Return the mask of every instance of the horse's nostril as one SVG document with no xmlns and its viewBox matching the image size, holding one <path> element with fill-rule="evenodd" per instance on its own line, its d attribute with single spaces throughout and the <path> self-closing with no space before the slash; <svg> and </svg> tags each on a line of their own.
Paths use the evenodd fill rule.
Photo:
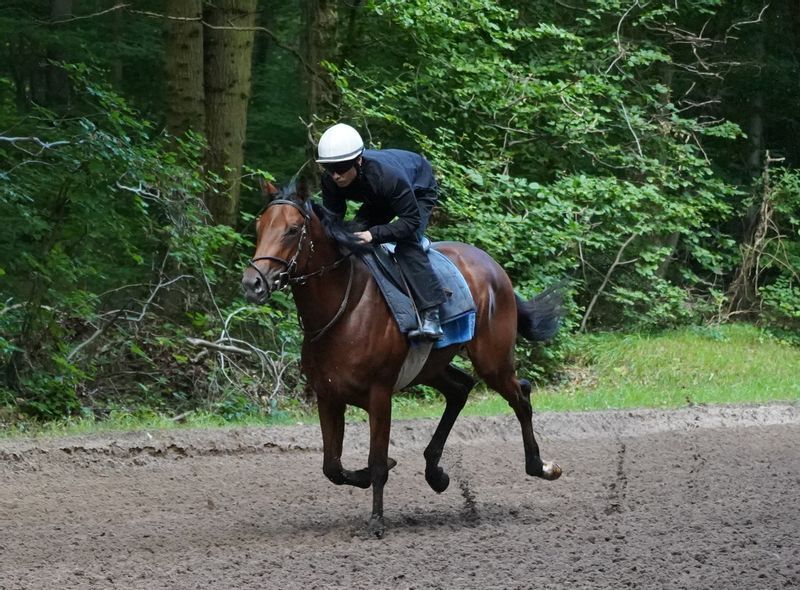
<svg viewBox="0 0 800 590">
<path fill-rule="evenodd" d="M 256 304 L 261 304 L 266 301 L 270 294 L 269 286 L 265 277 L 247 272 L 242 279 L 242 285 L 245 297 L 250 302 Z"/>
<path fill-rule="evenodd" d="M 264 289 L 263 282 L 261 278 L 257 276 L 245 276 L 242 281 L 243 289 L 244 287 L 245 292 L 257 294 L 263 293 Z"/>
</svg>

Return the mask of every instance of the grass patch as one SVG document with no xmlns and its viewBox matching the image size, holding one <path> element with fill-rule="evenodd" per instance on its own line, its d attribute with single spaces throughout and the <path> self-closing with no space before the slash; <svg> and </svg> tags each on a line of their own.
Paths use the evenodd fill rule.
<svg viewBox="0 0 800 590">
<path fill-rule="evenodd" d="M 574 351 L 558 385 L 536 388 L 531 398 L 536 411 L 581 411 L 617 408 L 674 408 L 695 404 L 757 404 L 778 401 L 800 402 L 800 350 L 750 325 L 727 325 L 714 327 L 692 328 L 653 335 L 600 334 L 576 337 Z M 79 418 L 39 425 L 19 424 L 3 431 L 0 437 L 27 435 L 44 436 L 77 435 L 108 431 L 150 430 L 176 428 L 209 428 L 243 426 L 274 426 L 317 423 L 317 415 L 294 402 L 274 415 L 239 415 L 233 419 L 209 412 L 192 412 L 178 423 L 171 417 L 148 411 L 134 413 L 112 412 L 107 419 Z M 393 402 L 393 418 L 398 419 L 440 417 L 444 406 L 440 395 L 427 392 L 421 395 L 398 395 Z M 511 412 L 509 406 L 499 395 L 480 387 L 470 397 L 463 415 L 497 415 Z M 347 414 L 347 421 L 366 421 L 366 413 L 352 407 Z"/>
<path fill-rule="evenodd" d="M 293 409 L 289 411 L 281 411 L 274 415 L 243 415 L 232 419 L 207 411 L 200 411 L 189 413 L 178 421 L 172 416 L 151 411 L 142 411 L 133 413 L 121 412 L 112 412 L 108 417 L 101 420 L 90 417 L 76 417 L 44 423 L 17 423 L 6 429 L 0 431 L 0 439 L 27 436 L 50 438 L 50 437 L 73 436 L 107 432 L 196 428 L 215 428 L 256 426 L 261 427 L 285 426 L 302 423 L 318 423 L 316 414 L 305 410 Z"/>
<path fill-rule="evenodd" d="M 573 364 L 567 372 L 572 378 L 559 388 L 542 390 L 536 402 L 537 407 L 555 410 L 586 410 L 612 408 L 648 407 L 671 408 L 694 404 L 756 404 L 777 401 L 800 401 L 800 350 L 776 339 L 752 325 L 733 325 L 687 329 L 656 335 L 612 335 L 588 336 L 580 340 Z"/>
<path fill-rule="evenodd" d="M 534 389 L 532 402 L 536 411 L 585 411 L 618 408 L 674 408 L 696 404 L 756 404 L 780 401 L 800 402 L 800 350 L 775 338 L 754 326 L 736 324 L 731 325 L 686 329 L 651 335 L 639 334 L 630 335 L 614 334 L 588 335 L 576 338 L 575 350 L 559 384 Z M 495 415 L 511 412 L 504 399 L 493 392 L 480 388 L 471 397 L 464 411 L 464 415 Z M 400 398 L 395 404 L 394 417 L 420 417 L 440 414 L 444 404 L 426 397 L 419 401 Z"/>
</svg>

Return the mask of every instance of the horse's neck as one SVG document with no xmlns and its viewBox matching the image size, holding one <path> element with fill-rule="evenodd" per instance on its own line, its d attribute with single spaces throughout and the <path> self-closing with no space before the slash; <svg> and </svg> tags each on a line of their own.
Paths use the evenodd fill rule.
<svg viewBox="0 0 800 590">
<path fill-rule="evenodd" d="M 314 332 L 326 326 L 339 314 L 338 322 L 346 314 L 349 307 L 360 297 L 364 287 L 366 268 L 351 255 L 352 259 L 344 261 L 335 268 L 310 278 L 303 284 L 293 285 L 292 290 L 300 319 L 306 332 Z M 309 274 L 332 265 L 342 257 L 333 243 L 324 245 L 320 244 L 304 270 L 302 274 Z"/>
</svg>

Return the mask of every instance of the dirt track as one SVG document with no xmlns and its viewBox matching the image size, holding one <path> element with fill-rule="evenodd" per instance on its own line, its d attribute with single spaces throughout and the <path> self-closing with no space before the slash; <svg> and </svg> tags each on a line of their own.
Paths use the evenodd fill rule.
<svg viewBox="0 0 800 590">
<path fill-rule="evenodd" d="M 400 462 L 391 473 L 386 495 L 387 537 L 371 540 L 363 533 L 370 506 L 370 491 L 335 487 L 322 476 L 319 435 L 315 427 L 149 433 L 42 441 L 0 442 L 0 589 L 125 588 L 426 588 L 751 588 L 800 588 L 800 406 L 778 405 L 759 408 L 693 408 L 676 412 L 612 412 L 536 416 L 537 434 L 546 459 L 558 460 L 566 474 L 554 483 L 525 477 L 520 436 L 514 418 L 462 419 L 457 425 L 443 461 L 451 476 L 451 487 L 438 496 L 425 485 L 421 452 L 435 425 L 429 422 L 397 422 L 390 454 Z M 365 425 L 352 425 L 347 433 L 345 465 L 361 467 L 366 461 Z"/>
</svg>

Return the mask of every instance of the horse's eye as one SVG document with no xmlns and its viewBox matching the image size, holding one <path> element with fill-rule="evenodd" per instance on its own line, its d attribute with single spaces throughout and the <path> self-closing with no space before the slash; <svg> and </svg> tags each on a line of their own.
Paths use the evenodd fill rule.
<svg viewBox="0 0 800 590">
<path fill-rule="evenodd" d="M 289 236 L 293 236 L 300 232 L 303 226 L 299 225 L 293 225 L 295 226 L 290 226 L 286 231 L 286 235 Z"/>
</svg>

